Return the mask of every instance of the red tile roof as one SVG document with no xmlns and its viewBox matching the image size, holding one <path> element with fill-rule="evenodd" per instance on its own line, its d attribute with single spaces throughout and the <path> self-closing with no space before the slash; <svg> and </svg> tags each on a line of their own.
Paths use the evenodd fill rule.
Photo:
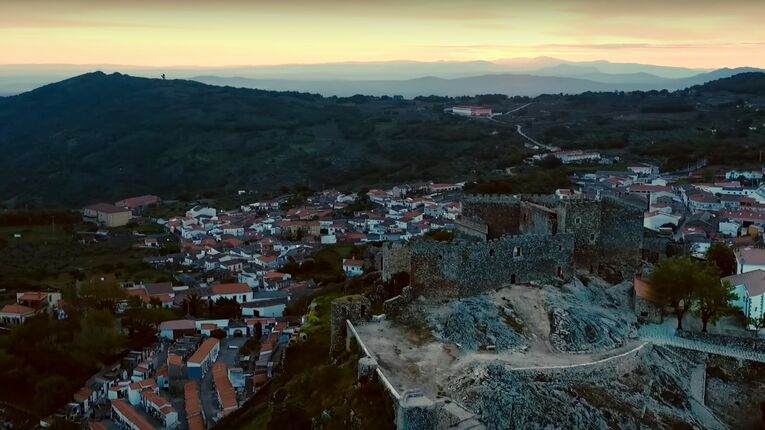
<svg viewBox="0 0 765 430">
<path fill-rule="evenodd" d="M 211 288 L 212 292 L 216 295 L 235 294 L 245 294 L 253 291 L 247 284 L 239 283 L 231 283 L 229 284 L 220 284 L 212 285 Z"/>
<path fill-rule="evenodd" d="M 220 402 L 222 413 L 225 416 L 236 410 L 238 407 L 238 402 L 236 397 L 236 393 L 228 377 L 228 370 L 224 363 L 218 362 L 212 367 L 213 376 L 213 380 Z"/>
<path fill-rule="evenodd" d="M 156 430 L 156 427 L 153 425 L 124 400 L 119 399 L 111 401 L 112 409 L 119 415 L 131 423 L 140 430 Z"/>
<path fill-rule="evenodd" d="M 14 304 L 10 304 L 4 306 L 0 311 L 2 313 L 15 314 L 23 316 L 34 315 L 36 311 L 33 309 L 22 305 Z"/>
<path fill-rule="evenodd" d="M 106 203 L 99 203 L 92 205 L 88 206 L 84 209 L 92 210 L 97 212 L 106 213 L 118 213 L 131 212 L 124 208 L 118 207 L 114 205 Z"/>
<path fill-rule="evenodd" d="M 201 345 L 197 350 L 187 361 L 189 363 L 201 364 L 207 357 L 211 352 L 215 346 L 219 344 L 219 340 L 215 338 L 207 338 Z"/>
</svg>

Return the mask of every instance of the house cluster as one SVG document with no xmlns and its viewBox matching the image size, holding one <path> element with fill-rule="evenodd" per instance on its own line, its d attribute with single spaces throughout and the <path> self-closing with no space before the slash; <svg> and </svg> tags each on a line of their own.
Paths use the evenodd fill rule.
<svg viewBox="0 0 765 430">
<path fill-rule="evenodd" d="M 189 319 L 165 321 L 158 328 L 160 342 L 141 350 L 131 351 L 118 362 L 104 368 L 88 380 L 86 384 L 73 395 L 73 400 L 59 411 L 39 422 L 42 428 L 52 427 L 57 419 L 61 418 L 77 422 L 88 422 L 90 428 L 114 428 L 113 424 L 120 428 L 143 429 L 166 429 L 185 428 L 203 430 L 236 410 L 274 376 L 274 369 L 283 359 L 288 346 L 295 341 L 299 331 L 298 325 L 290 327 L 290 322 L 280 318 L 255 318 L 240 320 L 218 319 Z M 260 349 L 252 356 L 223 357 L 223 341 L 228 338 L 252 337 L 260 334 Z M 201 386 L 212 387 L 212 405 L 204 409 L 200 390 Z M 178 415 L 180 406 L 184 409 L 186 415 Z"/>
<path fill-rule="evenodd" d="M 8 304 L 0 308 L 0 325 L 8 327 L 23 324 L 27 319 L 37 315 L 46 314 L 59 319 L 66 319 L 66 314 L 63 309 L 62 293 L 58 292 L 48 292 L 31 291 L 16 293 L 16 303 Z"/>
<path fill-rule="evenodd" d="M 78 422 L 83 422 L 94 416 L 97 410 L 109 409 L 112 419 L 123 426 L 129 428 L 152 429 L 160 427 L 175 428 L 178 423 L 178 414 L 168 399 L 160 395 L 160 388 L 167 378 L 167 367 L 163 364 L 164 350 L 163 344 L 157 343 L 149 347 L 131 351 L 119 361 L 105 367 L 93 376 L 73 395 L 73 399 L 59 411 L 40 421 L 40 427 L 47 428 L 53 426 L 56 420 L 60 418 Z M 98 428 L 100 423 L 93 423 Z"/>
<path fill-rule="evenodd" d="M 99 226 L 110 228 L 123 226 L 128 224 L 134 216 L 141 216 L 147 208 L 160 204 L 160 198 L 153 195 L 143 195 L 120 200 L 114 203 L 98 203 L 82 208 L 83 221 L 93 223 Z"/>
<path fill-rule="evenodd" d="M 627 171 L 601 171 L 580 175 L 577 180 L 583 192 L 598 196 L 615 195 L 644 209 L 644 228 L 662 234 L 686 245 L 694 256 L 702 258 L 713 241 L 726 240 L 742 244 L 750 243 L 753 238 L 765 233 L 765 185 L 746 186 L 736 179 L 723 182 L 678 184 L 675 177 L 668 175 L 662 176 L 656 167 L 648 165 L 630 166 Z M 754 179 L 758 171 L 728 171 L 725 178 L 741 178 L 743 173 L 750 172 Z"/>
<path fill-rule="evenodd" d="M 409 240 L 435 230 L 450 229 L 461 208 L 459 197 L 463 183 L 425 183 L 397 186 L 387 190 L 375 189 L 362 196 L 331 191 L 320 192 L 308 197 L 301 206 L 285 209 L 286 198 L 262 201 L 244 205 L 234 211 L 221 211 L 213 207 L 196 206 L 188 210 L 185 215 L 158 221 L 180 239 L 181 253 L 146 258 L 146 262 L 157 267 L 172 265 L 187 268 L 196 275 L 187 275 L 189 285 L 205 286 L 216 280 L 235 279 L 256 291 L 279 291 L 295 285 L 290 275 L 278 270 L 289 263 L 300 263 L 311 258 L 313 253 L 320 247 L 337 244 L 360 244 L 369 242 Z M 351 263 L 345 273 L 356 273 Z"/>
</svg>

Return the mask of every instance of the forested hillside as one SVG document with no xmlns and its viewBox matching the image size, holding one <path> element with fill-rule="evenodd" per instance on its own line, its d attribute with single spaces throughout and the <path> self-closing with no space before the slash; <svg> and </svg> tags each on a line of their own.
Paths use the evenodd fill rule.
<svg viewBox="0 0 765 430">
<path fill-rule="evenodd" d="M 704 156 L 721 165 L 755 162 L 753 155 L 765 148 L 765 112 L 763 99 L 764 73 L 744 73 L 680 91 L 612 92 L 538 96 L 534 99 L 493 95 L 454 98 L 435 96 L 404 100 L 385 97 L 358 96 L 339 98 L 292 92 L 276 92 L 207 85 L 191 81 L 150 79 L 94 72 L 18 95 L 0 99 L 0 203 L 6 206 L 59 205 L 73 206 L 148 192 L 167 198 L 219 195 L 245 189 L 271 194 L 286 187 L 346 188 L 420 180 L 474 180 L 493 175 L 495 170 L 522 164 L 524 158 L 534 153 L 514 130 L 520 124 L 525 133 L 543 142 L 567 149 L 596 149 L 628 161 L 651 161 L 673 170 Z M 489 120 L 471 120 L 444 113 L 444 108 L 465 103 L 489 105 L 497 112 L 513 112 Z"/>
</svg>

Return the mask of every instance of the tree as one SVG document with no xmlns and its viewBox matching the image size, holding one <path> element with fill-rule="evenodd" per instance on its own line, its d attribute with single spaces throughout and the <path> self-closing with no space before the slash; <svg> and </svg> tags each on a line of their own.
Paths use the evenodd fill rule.
<svg viewBox="0 0 765 430">
<path fill-rule="evenodd" d="M 727 276 L 735 274 L 737 266 L 736 258 L 732 249 L 722 242 L 716 242 L 712 244 L 707 252 L 707 261 L 715 265 L 719 270 L 721 276 Z"/>
<path fill-rule="evenodd" d="M 255 331 L 254 335 L 256 340 L 260 341 L 262 339 L 263 333 L 263 329 L 261 321 L 257 321 L 254 327 L 254 331 Z"/>
<path fill-rule="evenodd" d="M 754 336 L 757 337 L 759 336 L 759 332 L 765 324 L 765 315 L 764 317 L 756 318 L 749 317 L 747 320 L 748 325 L 752 326 L 755 328 L 754 332 Z"/>
<path fill-rule="evenodd" d="M 699 274 L 701 268 L 699 263 L 686 256 L 668 258 L 658 263 L 651 276 L 650 282 L 662 293 L 665 298 L 665 304 L 672 307 L 677 320 L 677 329 L 682 331 L 682 320 L 685 314 L 691 307 L 699 281 L 701 281 Z"/>
<path fill-rule="evenodd" d="M 183 303 L 183 307 L 187 314 L 194 316 L 199 316 L 202 306 L 202 299 L 200 295 L 196 293 L 190 293 L 184 298 Z"/>
<path fill-rule="evenodd" d="M 142 299 L 138 296 L 129 296 L 127 300 L 128 306 L 130 308 L 141 308 L 143 307 L 143 303 Z"/>
<path fill-rule="evenodd" d="M 116 320 L 112 314 L 104 310 L 92 309 L 87 311 L 81 322 L 81 330 L 75 339 L 80 351 L 92 359 L 99 360 L 105 357 L 118 352 L 125 346 L 126 342 L 125 336 L 117 329 Z"/>
<path fill-rule="evenodd" d="M 729 303 L 737 297 L 733 290 L 733 285 L 727 281 L 720 281 L 712 269 L 708 269 L 699 274 L 700 282 L 697 288 L 696 296 L 697 296 L 694 306 L 694 311 L 702 321 L 702 332 L 707 332 L 707 327 L 708 323 L 716 324 L 720 318 L 731 313 L 734 309 Z"/>
<path fill-rule="evenodd" d="M 562 161 L 558 157 L 551 155 L 547 155 L 536 162 L 535 164 L 541 168 L 546 169 L 550 169 L 559 167 L 562 165 Z"/>
<path fill-rule="evenodd" d="M 212 310 L 212 318 L 238 318 L 241 312 L 239 304 L 236 300 L 227 298 L 221 298 L 216 301 L 214 306 Z"/>
</svg>

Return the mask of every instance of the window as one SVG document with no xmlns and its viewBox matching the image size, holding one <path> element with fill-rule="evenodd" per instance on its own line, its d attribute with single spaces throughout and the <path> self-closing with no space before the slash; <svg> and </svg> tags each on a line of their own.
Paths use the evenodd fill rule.
<svg viewBox="0 0 765 430">
<path fill-rule="evenodd" d="M 580 225 L 582 221 L 581 218 L 582 217 L 575 217 L 574 222 L 575 225 Z"/>
<path fill-rule="evenodd" d="M 522 256 L 522 252 L 521 247 L 514 247 L 513 250 L 513 256 L 514 258 L 518 258 Z"/>
<path fill-rule="evenodd" d="M 510 280 L 511 284 L 516 284 L 517 280 L 517 278 L 516 274 L 512 274 Z"/>
<path fill-rule="evenodd" d="M 590 234 L 590 240 L 591 242 L 595 241 L 595 237 L 596 237 L 594 233 L 592 234 Z"/>
<path fill-rule="evenodd" d="M 495 256 L 495 251 L 492 249 L 490 249 L 489 252 L 489 256 L 491 257 Z"/>
</svg>

